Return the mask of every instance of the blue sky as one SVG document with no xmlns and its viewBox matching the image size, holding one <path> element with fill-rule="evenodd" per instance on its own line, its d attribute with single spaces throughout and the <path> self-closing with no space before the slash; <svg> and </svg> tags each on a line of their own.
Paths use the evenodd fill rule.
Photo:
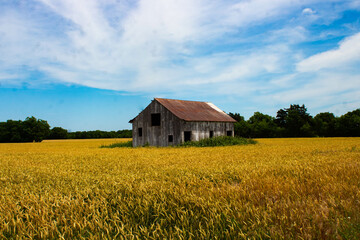
<svg viewBox="0 0 360 240">
<path fill-rule="evenodd" d="M 226 112 L 237 112 L 248 118 L 256 111 L 275 116 L 277 111 L 292 104 L 305 104 L 311 114 L 329 111 L 338 116 L 360 107 L 360 0 L 222 0 L 139 0 L 0 0 L 0 121 L 24 119 L 29 115 L 47 120 L 51 126 L 60 126 L 72 131 L 83 130 L 115 130 L 132 128 L 128 121 L 149 104 L 154 97 L 207 101 L 212 102 Z"/>
</svg>

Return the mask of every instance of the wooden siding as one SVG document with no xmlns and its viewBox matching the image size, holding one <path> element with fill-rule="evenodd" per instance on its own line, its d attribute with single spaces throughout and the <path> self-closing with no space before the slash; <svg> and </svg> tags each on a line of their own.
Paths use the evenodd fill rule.
<svg viewBox="0 0 360 240">
<path fill-rule="evenodd" d="M 180 128 L 182 120 L 179 119 L 164 107 L 156 101 L 152 101 L 150 105 L 136 117 L 133 121 L 133 147 L 142 146 L 148 144 L 152 146 L 166 146 L 180 144 L 181 140 Z M 151 113 L 161 113 L 161 119 L 160 126 L 151 126 Z M 168 142 L 168 136 L 173 134 L 173 142 L 171 143 Z M 138 128 L 142 128 L 142 137 L 138 137 Z"/>
<path fill-rule="evenodd" d="M 184 140 L 184 131 L 191 131 L 191 140 L 196 141 L 210 137 L 210 131 L 214 131 L 214 137 L 219 136 L 226 136 L 227 131 L 232 131 L 232 135 L 234 135 L 234 124 L 231 122 L 189 122 L 182 120 L 177 117 L 157 101 L 153 100 L 135 119 L 132 120 L 133 132 L 133 147 L 142 146 L 148 144 L 151 146 L 163 146 L 176 145 L 182 143 Z M 151 114 L 155 113 L 161 113 L 161 119 L 160 126 L 151 126 Z M 173 135 L 173 142 L 169 144 L 168 139 L 168 135 Z M 142 128 L 142 136 L 139 138 L 138 132 L 138 128 Z"/>
<path fill-rule="evenodd" d="M 194 141 L 198 141 L 202 139 L 209 138 L 210 136 L 210 131 L 213 131 L 213 137 L 223 136 L 227 136 L 227 131 L 232 131 L 232 136 L 234 136 L 234 124 L 230 122 L 184 122 L 181 130 L 184 131 L 190 131 L 192 132 L 191 136 L 191 140 Z M 182 134 L 182 143 L 184 140 L 184 134 Z"/>
</svg>

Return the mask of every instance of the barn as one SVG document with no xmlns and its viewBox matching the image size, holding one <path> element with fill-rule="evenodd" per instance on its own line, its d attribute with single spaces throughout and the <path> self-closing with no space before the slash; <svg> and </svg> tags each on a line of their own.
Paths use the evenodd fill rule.
<svg viewBox="0 0 360 240">
<path fill-rule="evenodd" d="M 192 101 L 178 100 L 159 98 L 154 98 L 150 104 L 138 115 L 133 119 L 129 121 L 132 125 L 133 147 L 146 145 L 155 146 L 165 146 L 176 145 L 188 141 L 197 141 L 205 138 L 209 138 L 219 136 L 234 136 L 234 124 L 236 121 L 213 104 L 208 102 Z"/>
</svg>

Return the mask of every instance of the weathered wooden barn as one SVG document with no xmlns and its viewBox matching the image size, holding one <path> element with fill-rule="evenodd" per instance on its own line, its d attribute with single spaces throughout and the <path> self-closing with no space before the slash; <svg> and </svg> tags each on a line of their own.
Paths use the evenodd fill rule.
<svg viewBox="0 0 360 240">
<path fill-rule="evenodd" d="M 209 138 L 219 136 L 234 136 L 234 126 L 235 120 L 211 103 L 206 102 L 178 100 L 158 98 L 155 98 L 140 114 L 133 119 L 129 121 L 132 125 L 133 147 L 146 145 L 155 146 L 163 146 L 176 145 L 188 141 L 197 141 L 205 138 Z"/>
</svg>

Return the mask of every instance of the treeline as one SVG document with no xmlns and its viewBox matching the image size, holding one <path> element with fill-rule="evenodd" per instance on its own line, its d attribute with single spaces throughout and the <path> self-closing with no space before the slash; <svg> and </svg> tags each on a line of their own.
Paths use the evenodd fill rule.
<svg viewBox="0 0 360 240">
<path fill-rule="evenodd" d="M 33 141 L 40 142 L 47 137 L 50 133 L 50 126 L 46 121 L 39 119 L 34 118 L 36 117 L 28 117 L 25 121 L 17 120 L 19 121 L 9 120 L 6 122 L 0 122 L 0 142 L 31 142 Z"/>
<path fill-rule="evenodd" d="M 288 108 L 280 109 L 277 113 L 276 118 L 256 111 L 246 122 L 244 119 L 245 118 L 238 113 L 229 113 L 230 116 L 237 120 L 234 127 L 236 136 L 251 138 L 264 138 L 287 137 L 356 137 L 360 136 L 360 109 L 349 112 L 337 118 L 333 113 L 327 112 L 320 113 L 313 117 L 308 113 L 305 105 L 299 106 L 301 105 L 293 104 Z"/>
<path fill-rule="evenodd" d="M 19 121 L 9 120 L 5 122 L 0 122 L 0 142 L 40 142 L 45 139 L 79 139 L 102 138 L 132 138 L 132 130 L 107 131 L 102 131 L 98 130 L 94 131 L 86 131 L 68 132 L 67 130 L 60 127 L 55 127 L 51 129 L 49 124 L 45 120 L 37 119 L 34 117 L 27 117 L 24 121 L 18 120 Z"/>
<path fill-rule="evenodd" d="M 235 135 L 248 138 L 264 138 L 287 137 L 360 137 L 360 109 L 349 112 L 339 117 L 334 116 L 334 114 L 329 112 L 320 113 L 313 117 L 308 113 L 306 107 L 295 104 L 288 108 L 280 109 L 275 117 L 257 112 L 246 121 L 239 113 L 229 113 L 230 116 L 237 120 L 235 124 Z M 132 130 L 106 131 L 84 131 L 70 132 L 60 127 L 55 127 L 51 129 L 49 124 L 45 120 L 37 119 L 34 117 L 27 117 L 24 121 L 18 120 L 19 121 L 9 120 L 5 122 L 0 122 L 0 142 L 40 142 L 45 139 L 80 139 L 103 138 L 132 138 Z"/>
<path fill-rule="evenodd" d="M 94 131 L 83 131 L 71 132 L 67 134 L 67 138 L 72 139 L 84 139 L 103 138 L 132 138 L 132 130 L 128 130 L 110 131 L 104 131 L 96 130 Z M 53 135 L 51 139 L 56 139 L 54 135 Z"/>
</svg>

